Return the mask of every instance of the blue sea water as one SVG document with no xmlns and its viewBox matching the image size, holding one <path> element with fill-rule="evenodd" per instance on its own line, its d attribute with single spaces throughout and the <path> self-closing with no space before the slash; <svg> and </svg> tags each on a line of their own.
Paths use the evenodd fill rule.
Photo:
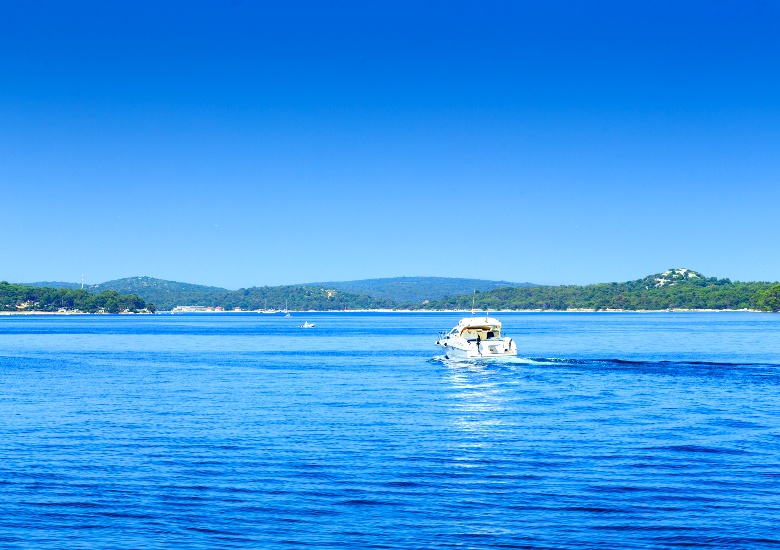
<svg viewBox="0 0 780 550">
<path fill-rule="evenodd" d="M 449 362 L 433 344 L 438 331 L 452 328 L 460 315 L 425 313 L 332 313 L 283 316 L 254 314 L 125 316 L 0 317 L 0 546 L 4 548 L 345 548 L 778 548 L 780 537 L 780 315 L 745 313 L 500 314 L 506 333 L 517 340 L 520 357 L 506 362 Z M 314 330 L 297 328 L 304 319 L 316 323 Z"/>
</svg>

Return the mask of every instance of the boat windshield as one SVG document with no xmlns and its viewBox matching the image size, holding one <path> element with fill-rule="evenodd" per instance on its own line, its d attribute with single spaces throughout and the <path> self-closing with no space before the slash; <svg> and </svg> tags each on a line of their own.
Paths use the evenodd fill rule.
<svg viewBox="0 0 780 550">
<path fill-rule="evenodd" d="M 500 338 L 500 327 L 496 326 L 484 325 L 486 326 L 470 326 L 463 329 L 460 336 L 467 340 L 475 339 L 479 336 L 480 340 L 484 340 L 492 338 Z"/>
</svg>

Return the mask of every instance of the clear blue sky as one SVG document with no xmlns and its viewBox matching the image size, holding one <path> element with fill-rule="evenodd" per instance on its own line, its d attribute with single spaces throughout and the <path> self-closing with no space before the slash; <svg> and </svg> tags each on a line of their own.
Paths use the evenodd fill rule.
<svg viewBox="0 0 780 550">
<path fill-rule="evenodd" d="M 167 1 L 55 2 L 5 2 L 0 16 L 0 280 L 78 280 L 83 271 L 89 283 L 138 274 L 229 287 L 410 275 L 472 277 L 548 283 L 584 283 L 634 279 L 672 267 L 689 267 L 711 275 L 743 280 L 780 280 L 780 3 L 758 1 L 485 1 L 343 2 Z"/>
</svg>

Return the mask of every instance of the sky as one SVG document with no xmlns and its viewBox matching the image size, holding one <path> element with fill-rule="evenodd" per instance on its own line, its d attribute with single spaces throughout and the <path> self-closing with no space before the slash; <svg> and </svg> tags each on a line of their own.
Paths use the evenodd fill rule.
<svg viewBox="0 0 780 550">
<path fill-rule="evenodd" d="M 677 266 L 740 280 L 780 280 L 780 3 L 747 0 L 486 1 L 153 1 L 76 2 L 10 0 L 0 13 L 0 281 L 85 281 L 92 283 L 140 275 L 229 288 L 397 276 L 443 276 L 570 284 L 633 280 Z"/>
</svg>

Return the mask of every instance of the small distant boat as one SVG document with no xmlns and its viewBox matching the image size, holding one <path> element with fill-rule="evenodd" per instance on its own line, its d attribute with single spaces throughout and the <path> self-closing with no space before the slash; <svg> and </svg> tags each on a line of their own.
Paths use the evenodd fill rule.
<svg viewBox="0 0 780 550">
<path fill-rule="evenodd" d="M 448 333 L 440 333 L 440 337 L 436 344 L 445 348 L 446 358 L 455 359 L 464 359 L 510 357 L 517 355 L 517 347 L 512 338 L 501 336 L 502 323 L 494 318 L 489 318 L 487 312 L 484 317 L 481 316 L 461 319 L 457 325 Z"/>
<path fill-rule="evenodd" d="M 287 300 L 285 300 L 285 310 L 284 308 L 285 317 L 290 317 L 290 313 L 289 313 L 287 304 Z"/>
<path fill-rule="evenodd" d="M 299 326 L 301 327 L 299 328 L 311 328 L 315 327 L 315 324 L 306 322 L 305 322 Z"/>
</svg>

